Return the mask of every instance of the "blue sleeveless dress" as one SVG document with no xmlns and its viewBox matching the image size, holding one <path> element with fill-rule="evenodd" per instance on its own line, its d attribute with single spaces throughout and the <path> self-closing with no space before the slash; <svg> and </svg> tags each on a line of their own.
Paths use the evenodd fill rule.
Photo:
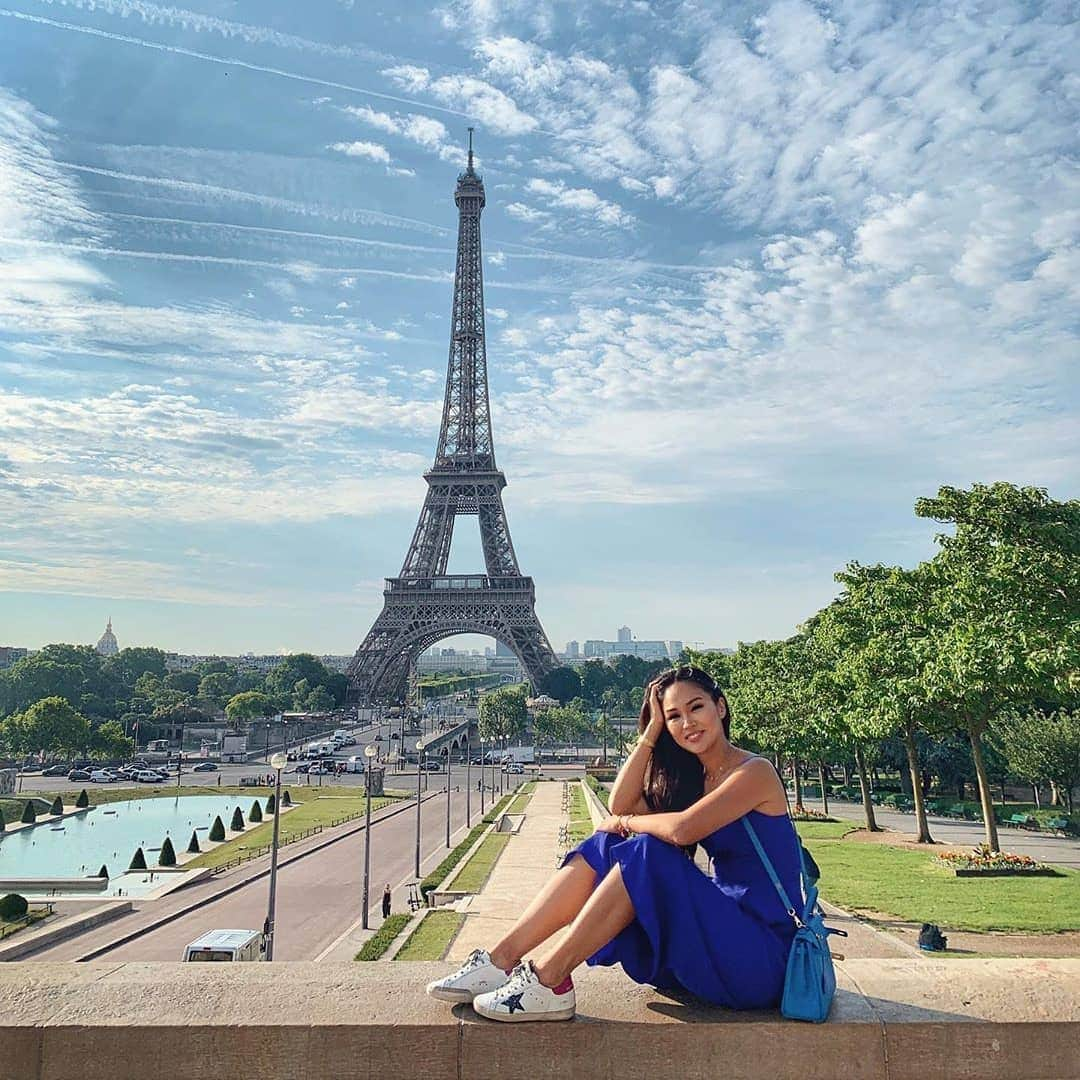
<svg viewBox="0 0 1080 1080">
<path fill-rule="evenodd" d="M 579 854 L 597 874 L 597 883 L 617 863 L 635 910 L 635 920 L 587 960 L 588 965 L 621 965 L 634 981 L 667 990 L 684 990 L 709 1003 L 734 1009 L 772 1009 L 779 1006 L 794 927 L 739 818 L 699 841 L 711 859 L 712 877 L 702 872 L 682 849 L 644 833 L 625 839 L 613 833 L 598 832 L 567 853 L 562 864 Z M 797 905 L 802 894 L 794 828 L 787 815 L 768 815 L 755 810 L 747 815 L 789 896 Z"/>
</svg>

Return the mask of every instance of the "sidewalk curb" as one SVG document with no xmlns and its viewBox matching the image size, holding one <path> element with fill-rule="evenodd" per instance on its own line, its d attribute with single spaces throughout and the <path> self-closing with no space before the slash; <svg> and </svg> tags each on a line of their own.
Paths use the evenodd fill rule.
<svg viewBox="0 0 1080 1080">
<path fill-rule="evenodd" d="M 115 900 L 83 912 L 62 917 L 51 925 L 42 927 L 9 944 L 0 946 L 0 962 L 13 962 L 44 947 L 54 945 L 87 929 L 91 929 L 131 912 L 133 906 L 131 900 Z"/>
</svg>

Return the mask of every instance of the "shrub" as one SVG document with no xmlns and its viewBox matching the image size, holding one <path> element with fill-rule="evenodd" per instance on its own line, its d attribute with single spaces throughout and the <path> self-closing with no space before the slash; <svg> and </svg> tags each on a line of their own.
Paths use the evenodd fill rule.
<svg viewBox="0 0 1080 1080">
<path fill-rule="evenodd" d="M 189 844 L 186 851 L 189 853 L 195 854 L 200 852 L 200 847 L 197 833 L 193 830 Z"/>
<path fill-rule="evenodd" d="M 109 877 L 108 869 L 106 864 L 102 864 L 102 865 L 99 869 L 97 876 L 99 878 L 108 879 Z"/>
<path fill-rule="evenodd" d="M 87 789 L 82 789 L 75 803 L 76 808 L 87 808 L 89 805 L 89 799 Z"/>
<path fill-rule="evenodd" d="M 275 796 L 272 792 L 267 799 L 266 808 L 266 814 L 276 814 L 276 803 Z"/>
<path fill-rule="evenodd" d="M 263 814 L 260 804 L 257 799 L 253 803 L 248 816 L 249 821 L 254 822 L 261 822 L 263 819 Z"/>
<path fill-rule="evenodd" d="M 282 795 L 282 806 L 288 806 L 292 805 L 291 795 L 287 788 Z"/>
<path fill-rule="evenodd" d="M 216 816 L 209 833 L 209 840 L 216 842 L 224 841 L 226 837 L 224 825 L 220 816 Z"/>
<path fill-rule="evenodd" d="M 35 823 L 37 814 L 33 800 L 28 800 L 25 805 L 21 817 L 21 823 Z"/>
<path fill-rule="evenodd" d="M 360 961 L 378 960 L 389 946 L 409 922 L 411 918 L 410 914 L 398 913 L 390 916 L 383 922 L 379 929 L 363 946 L 354 959 Z"/>
<path fill-rule="evenodd" d="M 57 795 L 50 808 L 50 815 L 55 816 L 62 816 L 64 811 L 63 801 L 61 796 Z"/>
<path fill-rule="evenodd" d="M 234 811 L 230 825 L 230 830 L 236 832 L 243 832 L 245 825 L 243 815 L 241 809 L 237 806 Z"/>
<path fill-rule="evenodd" d="M 147 866 L 145 855 L 141 846 L 136 850 L 129 866 L 129 871 L 146 870 Z"/>
<path fill-rule="evenodd" d="M 28 910 L 28 902 L 22 895 L 15 893 L 9 893 L 0 898 L 0 918 L 9 921 L 24 917 Z"/>
<path fill-rule="evenodd" d="M 158 865 L 163 866 L 175 866 L 177 862 L 175 851 L 171 839 L 167 836 L 164 841 L 159 854 Z"/>
</svg>

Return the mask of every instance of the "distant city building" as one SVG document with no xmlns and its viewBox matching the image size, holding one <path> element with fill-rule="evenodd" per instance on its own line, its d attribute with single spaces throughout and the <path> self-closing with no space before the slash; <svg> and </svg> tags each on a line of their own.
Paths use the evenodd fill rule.
<svg viewBox="0 0 1080 1080">
<path fill-rule="evenodd" d="M 580 657 L 580 643 L 576 640 L 572 640 L 567 643 L 565 651 L 565 657 L 568 659 L 576 659 Z"/>
<path fill-rule="evenodd" d="M 613 641 L 594 639 L 587 639 L 584 643 L 582 658 L 587 659 L 607 659 L 621 655 L 633 655 L 645 660 L 661 660 L 676 659 L 681 651 L 683 643 L 658 640 L 625 640 Z"/>
<path fill-rule="evenodd" d="M 95 649 L 98 654 L 104 656 L 112 656 L 118 654 L 119 650 L 118 643 L 113 631 L 110 617 L 107 622 L 106 629 L 96 644 Z"/>
<path fill-rule="evenodd" d="M 632 633 L 630 628 L 625 625 L 617 629 L 617 642 L 622 643 L 627 643 L 632 641 Z"/>
<path fill-rule="evenodd" d="M 4 646 L 0 646 L 0 670 L 4 670 L 12 666 L 19 660 L 28 655 L 28 649 L 22 647 Z"/>
</svg>

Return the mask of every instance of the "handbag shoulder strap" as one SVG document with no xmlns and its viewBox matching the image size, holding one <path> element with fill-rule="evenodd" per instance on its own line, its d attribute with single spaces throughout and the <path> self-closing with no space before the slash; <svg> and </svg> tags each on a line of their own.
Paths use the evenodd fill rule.
<svg viewBox="0 0 1080 1080">
<path fill-rule="evenodd" d="M 747 833 L 777 892 L 788 914 L 795 922 L 797 926 L 802 926 L 802 919 L 796 911 L 776 872 L 774 867 L 747 816 L 743 816 L 741 820 Z"/>
</svg>

